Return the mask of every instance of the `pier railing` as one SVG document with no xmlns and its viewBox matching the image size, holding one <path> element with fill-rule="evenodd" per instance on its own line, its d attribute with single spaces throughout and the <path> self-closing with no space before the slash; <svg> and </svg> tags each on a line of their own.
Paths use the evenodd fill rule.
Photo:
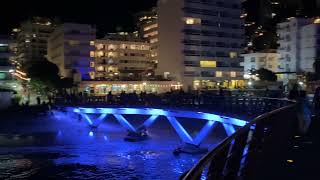
<svg viewBox="0 0 320 180">
<path fill-rule="evenodd" d="M 281 99 L 274 98 L 241 96 L 227 96 L 209 95 L 195 96 L 191 94 L 186 94 L 180 95 L 173 94 L 171 95 L 151 95 L 144 97 L 138 97 L 128 98 L 122 101 L 120 97 L 114 97 L 112 101 L 109 100 L 104 96 L 76 97 L 68 99 L 66 98 L 55 98 L 55 105 L 60 106 L 67 106 L 90 107 L 139 107 L 162 108 L 168 108 L 175 109 L 173 108 L 206 111 L 219 114 L 231 116 L 239 116 L 248 119 L 252 119 L 257 116 L 264 113 L 283 107 L 292 103 L 292 102 Z"/>
<path fill-rule="evenodd" d="M 232 135 L 228 137 L 215 148 L 207 154 L 190 170 L 180 178 L 184 180 L 209 179 L 262 179 L 262 177 L 268 177 L 268 173 L 272 173 L 279 165 L 284 163 L 278 160 L 285 156 L 289 138 L 292 137 L 297 126 L 297 104 L 291 101 L 277 100 L 267 99 L 262 106 L 268 105 L 269 103 L 275 105 L 274 107 L 270 107 L 270 111 L 266 112 L 250 121 L 247 125 L 239 129 Z"/>
</svg>

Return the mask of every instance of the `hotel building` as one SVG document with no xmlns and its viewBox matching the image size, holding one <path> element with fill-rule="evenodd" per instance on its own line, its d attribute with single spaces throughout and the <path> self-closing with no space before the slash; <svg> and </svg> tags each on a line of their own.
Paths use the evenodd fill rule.
<svg viewBox="0 0 320 180">
<path fill-rule="evenodd" d="M 28 66 L 28 62 L 35 61 L 40 61 L 45 59 L 45 55 L 47 55 L 47 40 L 50 35 L 54 30 L 55 26 L 55 23 L 49 19 L 45 18 L 38 17 L 34 17 L 33 19 L 26 21 L 22 23 L 19 29 L 16 30 L 18 31 L 17 38 L 17 60 L 25 66 Z"/>
<path fill-rule="evenodd" d="M 239 66 L 242 59 L 239 54 L 242 53 L 245 40 L 243 22 L 240 18 L 241 12 L 241 0 L 212 0 L 208 1 L 194 0 L 159 0 L 157 5 L 155 18 L 148 19 L 144 21 L 142 16 L 141 26 L 143 30 L 143 37 L 148 38 L 149 42 L 153 44 L 157 65 L 156 74 L 160 75 L 167 79 L 175 80 L 183 84 L 184 89 L 189 89 L 216 88 L 220 86 L 231 88 L 244 85 L 243 78 L 243 67 Z"/>
<path fill-rule="evenodd" d="M 123 32 L 122 33 L 110 34 L 103 39 L 96 39 L 95 44 L 96 49 L 95 52 L 91 52 L 91 57 L 95 57 L 95 61 L 96 79 L 101 80 L 140 80 L 146 77 L 153 75 L 155 66 L 151 58 L 150 44 L 142 41 L 137 37 L 137 34 L 131 34 Z"/>
<path fill-rule="evenodd" d="M 63 77 L 74 78 L 75 82 L 79 82 L 82 80 L 86 80 L 95 79 L 95 60 L 93 54 L 95 49 L 94 42 L 96 38 L 96 29 L 90 25 L 83 24 L 65 23 L 57 28 L 51 35 L 48 41 L 48 60 L 55 64 L 59 67 L 60 75 Z"/>
<path fill-rule="evenodd" d="M 285 22 L 279 23 L 277 28 L 278 28 L 279 41 L 278 42 L 280 45 L 278 49 L 278 53 L 280 54 L 280 62 L 279 71 L 282 72 L 281 78 L 280 80 L 286 84 L 291 81 L 296 81 L 299 75 L 303 75 L 307 72 L 314 72 L 313 66 L 315 61 L 319 59 L 320 55 L 320 19 L 304 18 L 290 18 Z"/>
<path fill-rule="evenodd" d="M 246 74 L 250 73 L 250 71 L 254 70 L 258 70 L 262 68 L 267 69 L 273 72 L 278 72 L 279 68 L 279 59 L 280 55 L 278 53 L 274 52 L 255 52 L 257 53 L 253 53 L 243 54 L 244 60 L 243 67 L 244 65 L 244 73 Z"/>
</svg>

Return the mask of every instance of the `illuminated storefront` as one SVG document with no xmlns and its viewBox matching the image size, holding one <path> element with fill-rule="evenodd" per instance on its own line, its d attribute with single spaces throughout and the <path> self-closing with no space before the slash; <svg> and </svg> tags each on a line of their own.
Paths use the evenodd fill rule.
<svg viewBox="0 0 320 180">
<path fill-rule="evenodd" d="M 171 90 L 177 90 L 181 88 L 182 86 L 183 85 L 178 82 L 172 81 L 83 81 L 80 85 L 80 89 L 78 89 L 82 92 L 86 92 L 90 94 L 100 95 L 104 95 L 111 91 L 111 92 L 115 94 L 120 93 L 123 91 L 127 92 L 131 92 L 135 91 L 138 93 L 144 91 L 150 93 L 162 93 L 167 92 Z"/>
<path fill-rule="evenodd" d="M 214 89 L 218 89 L 222 87 L 223 88 L 234 89 L 241 88 L 245 87 L 245 81 L 243 80 L 225 80 L 221 81 L 205 80 L 194 80 L 193 83 L 193 88 L 197 90 L 204 89 L 209 89 L 207 90 Z"/>
</svg>

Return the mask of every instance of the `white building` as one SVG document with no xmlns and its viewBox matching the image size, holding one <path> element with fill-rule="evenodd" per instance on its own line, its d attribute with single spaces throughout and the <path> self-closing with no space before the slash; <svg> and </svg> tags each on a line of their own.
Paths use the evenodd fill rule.
<svg viewBox="0 0 320 180">
<path fill-rule="evenodd" d="M 139 13 L 137 18 L 138 18 L 137 24 L 139 28 L 139 33 L 141 38 L 146 40 L 150 45 L 151 56 L 151 60 L 156 64 L 158 63 L 158 46 L 159 36 L 158 38 L 159 33 L 158 28 L 158 17 L 157 8 L 152 8 L 152 10 L 151 11 L 143 12 Z"/>
<path fill-rule="evenodd" d="M 60 75 L 64 77 L 74 78 L 75 81 L 87 80 L 95 78 L 94 65 L 94 57 L 90 54 L 95 51 L 94 41 L 96 38 L 96 29 L 89 25 L 83 24 L 65 23 L 57 28 L 51 35 L 48 41 L 48 59 L 59 67 Z"/>
<path fill-rule="evenodd" d="M 278 72 L 279 68 L 279 59 L 280 55 L 278 53 L 268 52 L 255 52 L 257 53 L 253 53 L 243 54 L 244 60 L 243 67 L 244 65 L 244 73 L 247 74 L 252 70 L 258 70 L 262 68 L 267 69 L 273 72 Z"/>
<path fill-rule="evenodd" d="M 33 19 L 26 21 L 22 23 L 20 29 L 18 29 L 17 42 L 18 43 L 17 50 L 18 48 L 17 57 L 18 61 L 26 66 L 28 65 L 28 62 L 35 61 L 40 61 L 45 59 L 45 55 L 47 55 L 47 40 L 50 35 L 53 31 L 55 27 L 55 25 L 51 20 L 46 18 L 34 17 Z"/>
<path fill-rule="evenodd" d="M 11 52 L 10 48 L 10 44 L 11 40 L 9 40 L 9 38 L 5 36 L 0 36 L 0 87 L 4 84 L 6 80 L 11 80 L 12 78 L 10 72 L 13 68 L 11 64 L 10 59 L 13 54 Z"/>
<path fill-rule="evenodd" d="M 124 33 L 116 35 L 107 36 L 103 39 L 97 39 L 95 42 L 96 51 L 92 54 L 92 57 L 95 57 L 95 62 L 96 78 L 102 80 L 133 80 L 140 79 L 147 76 L 152 76 L 154 69 L 154 64 L 151 58 L 150 44 L 133 37 L 129 38 L 124 38 L 130 35 L 129 34 Z"/>
<path fill-rule="evenodd" d="M 319 20 L 315 20 L 314 23 L 307 25 L 302 27 L 301 32 L 301 61 L 297 64 L 300 69 L 300 71 L 310 72 L 314 72 L 314 63 L 315 61 L 320 59 L 320 18 Z"/>
<path fill-rule="evenodd" d="M 302 27 L 312 23 L 312 19 L 298 18 L 288 18 L 287 22 L 279 23 L 277 28 L 277 32 L 279 36 L 279 40 L 278 41 L 280 45 L 278 49 L 278 53 L 280 54 L 280 63 L 279 71 L 284 73 L 280 79 L 286 83 L 291 79 L 296 79 L 296 73 L 302 72 L 301 66 L 302 60 L 301 43 L 303 38 L 302 35 Z"/>
<path fill-rule="evenodd" d="M 157 19 L 148 23 L 146 27 L 145 37 L 147 34 L 150 43 L 155 43 L 157 60 L 158 61 L 156 73 L 167 78 L 183 83 L 184 89 L 214 88 L 220 85 L 227 87 L 234 87 L 244 85 L 242 78 L 243 74 L 243 68 L 239 65 L 242 60 L 239 54 L 243 51 L 244 33 L 243 23 L 240 18 L 241 12 L 241 0 L 228 0 L 220 1 L 216 0 L 208 1 L 192 0 L 194 1 L 178 0 L 159 0 L 157 7 Z"/>
</svg>

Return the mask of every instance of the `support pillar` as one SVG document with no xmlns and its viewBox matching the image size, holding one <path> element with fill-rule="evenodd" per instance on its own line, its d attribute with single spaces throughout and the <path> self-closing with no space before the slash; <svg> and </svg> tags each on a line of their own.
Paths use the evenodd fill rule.
<svg viewBox="0 0 320 180">
<path fill-rule="evenodd" d="M 127 121 L 122 115 L 118 114 L 114 114 L 115 118 L 117 119 L 120 124 L 128 130 L 128 134 L 127 135 L 124 139 L 126 141 L 134 142 L 148 140 L 146 139 L 150 139 L 150 137 L 147 132 L 147 128 L 151 126 L 155 121 L 157 119 L 158 115 L 153 115 L 148 118 L 142 125 L 137 128 L 133 127 L 130 122 Z"/>
<path fill-rule="evenodd" d="M 190 136 L 190 135 L 178 121 L 175 117 L 167 117 L 169 121 L 176 131 L 179 136 L 185 144 L 178 148 L 174 150 L 173 154 L 177 155 L 181 153 L 194 154 L 202 154 L 208 152 L 208 149 L 200 146 L 201 143 L 210 132 L 211 129 L 215 126 L 216 122 L 214 121 L 208 121 L 206 124 L 200 131 L 194 139 Z"/>
</svg>

